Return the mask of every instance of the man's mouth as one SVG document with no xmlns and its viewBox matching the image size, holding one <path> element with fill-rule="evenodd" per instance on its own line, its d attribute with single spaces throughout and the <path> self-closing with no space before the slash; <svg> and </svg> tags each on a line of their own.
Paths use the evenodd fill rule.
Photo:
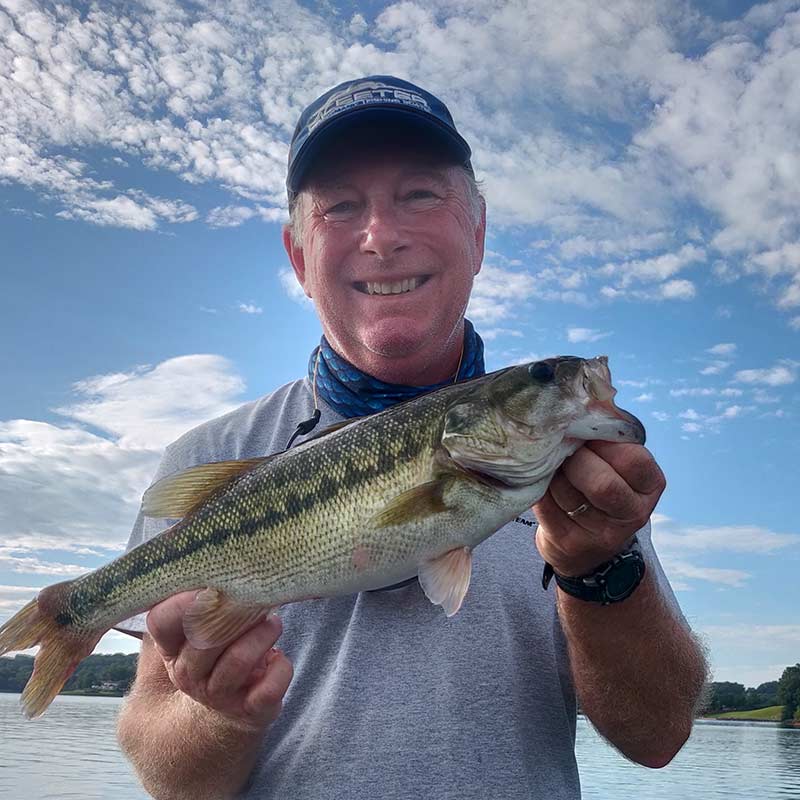
<svg viewBox="0 0 800 800">
<path fill-rule="evenodd" d="M 413 291 L 423 285 L 428 280 L 430 276 L 421 276 L 397 281 L 374 281 L 356 282 L 354 285 L 357 290 L 363 293 L 371 295 L 395 295 L 408 293 Z"/>
</svg>

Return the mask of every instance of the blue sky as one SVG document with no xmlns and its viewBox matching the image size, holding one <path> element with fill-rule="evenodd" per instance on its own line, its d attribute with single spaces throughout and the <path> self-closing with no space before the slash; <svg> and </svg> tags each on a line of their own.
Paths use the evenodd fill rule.
<svg viewBox="0 0 800 800">
<path fill-rule="evenodd" d="M 488 368 L 559 353 L 609 355 L 620 403 L 640 416 L 670 484 L 654 518 L 654 540 L 688 619 L 708 644 L 716 678 L 756 685 L 800 660 L 800 524 L 796 514 L 800 351 L 800 2 L 685 3 L 662 0 L 535 2 L 269 3 L 53 3 L 0 0 L 0 420 L 0 622 L 44 586 L 98 566 L 120 551 L 162 448 L 182 431 L 301 375 L 320 332 L 314 313 L 297 288 L 280 243 L 286 151 L 294 122 L 303 106 L 331 85 L 363 74 L 390 73 L 420 83 L 444 98 L 472 148 L 489 209 L 488 251 L 468 313 L 486 342 Z M 136 641 L 111 633 L 100 645 L 105 651 L 136 650 Z"/>
</svg>

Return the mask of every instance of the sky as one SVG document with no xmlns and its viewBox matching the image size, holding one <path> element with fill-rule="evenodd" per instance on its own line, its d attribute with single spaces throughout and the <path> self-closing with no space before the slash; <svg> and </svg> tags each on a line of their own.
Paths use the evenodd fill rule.
<svg viewBox="0 0 800 800">
<path fill-rule="evenodd" d="M 49 583 L 74 577 L 119 555 L 163 448 L 184 431 L 301 376 L 321 330 L 293 276 L 279 236 L 286 217 L 285 165 L 291 131 L 304 105 L 341 80 L 390 73 L 422 85 L 444 99 L 473 151 L 473 164 L 489 206 L 487 252 L 467 313 L 484 339 L 489 370 L 554 354 L 608 355 L 620 405 L 640 416 L 669 484 L 653 518 L 653 540 L 688 621 L 707 646 L 715 678 L 757 686 L 800 660 L 800 521 L 797 513 L 800 418 L 800 2 L 625 0 L 600 4 L 586 0 L 371 2 L 62 2 L 0 1 L 0 623 Z M 136 651 L 138 641 L 114 632 L 101 640 L 100 652 Z"/>
</svg>

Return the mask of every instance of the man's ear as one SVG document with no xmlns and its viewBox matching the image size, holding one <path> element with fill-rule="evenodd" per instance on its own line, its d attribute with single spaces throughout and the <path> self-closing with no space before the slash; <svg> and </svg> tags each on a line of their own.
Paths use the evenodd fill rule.
<svg viewBox="0 0 800 800">
<path fill-rule="evenodd" d="M 476 246 L 477 262 L 474 274 L 477 275 L 480 271 L 484 255 L 485 245 L 486 221 L 486 204 L 484 199 L 481 195 L 480 200 L 481 209 L 480 218 L 475 230 L 475 240 Z"/>
<path fill-rule="evenodd" d="M 310 292 L 306 285 L 306 274 L 304 252 L 302 246 L 295 243 L 289 226 L 284 224 L 282 234 L 284 246 L 297 279 L 307 296 L 311 298 Z"/>
</svg>

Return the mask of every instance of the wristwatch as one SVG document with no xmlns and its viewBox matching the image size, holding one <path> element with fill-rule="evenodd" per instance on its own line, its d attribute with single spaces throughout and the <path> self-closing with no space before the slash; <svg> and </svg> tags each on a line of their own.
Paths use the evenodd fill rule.
<svg viewBox="0 0 800 800">
<path fill-rule="evenodd" d="M 568 577 L 558 574 L 549 563 L 545 564 L 542 580 L 542 586 L 546 591 L 553 576 L 560 588 L 569 595 L 587 601 L 606 605 L 622 601 L 632 594 L 645 575 L 645 562 L 641 553 L 637 548 L 638 540 L 635 536 L 630 545 L 612 559 L 602 564 L 591 573 L 577 577 Z"/>
</svg>

